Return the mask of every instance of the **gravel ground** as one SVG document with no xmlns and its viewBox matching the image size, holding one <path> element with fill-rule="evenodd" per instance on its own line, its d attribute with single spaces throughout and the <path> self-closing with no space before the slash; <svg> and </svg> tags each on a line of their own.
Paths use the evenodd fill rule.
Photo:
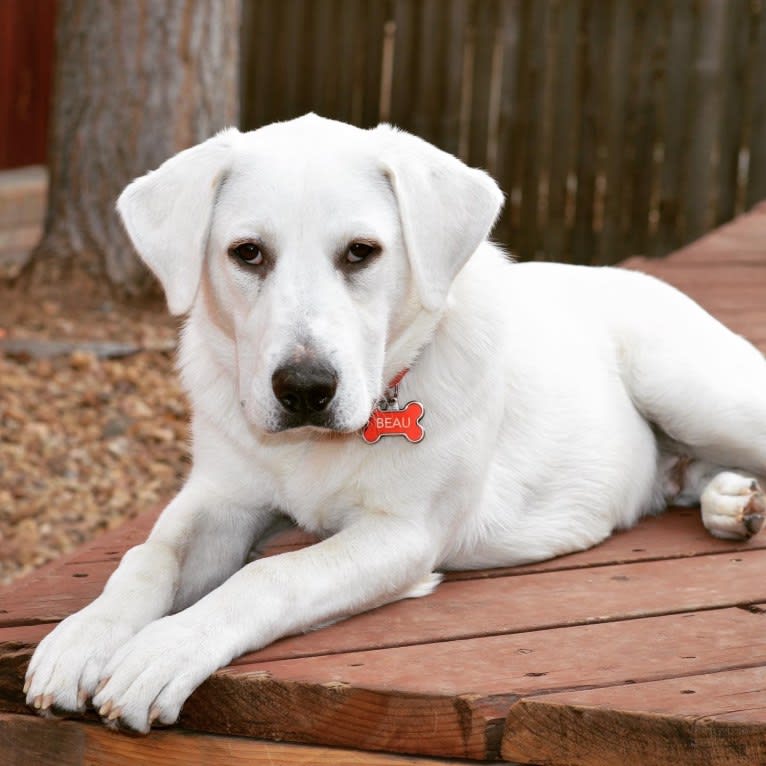
<svg viewBox="0 0 766 766">
<path fill-rule="evenodd" d="M 110 529 L 168 498 L 177 490 L 187 470 L 187 406 L 173 371 L 176 327 L 159 302 L 127 306 L 96 298 L 81 299 L 74 290 L 63 296 L 50 289 L 23 292 L 0 285 L 0 583 L 6 583 L 58 556 L 106 529 Z"/>
</svg>

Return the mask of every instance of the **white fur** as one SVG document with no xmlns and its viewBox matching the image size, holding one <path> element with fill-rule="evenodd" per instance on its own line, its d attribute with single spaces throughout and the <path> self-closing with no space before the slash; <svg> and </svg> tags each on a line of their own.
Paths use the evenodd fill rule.
<svg viewBox="0 0 766 766">
<path fill-rule="evenodd" d="M 655 279 L 617 269 L 511 263 L 485 239 L 502 201 L 494 181 L 421 141 L 383 125 L 370 132 L 309 116 L 242 135 L 232 129 L 176 157 L 127 188 L 118 205 L 137 249 L 163 283 L 172 312 L 190 311 L 181 342 L 181 375 L 193 407 L 193 468 L 184 488 L 163 513 L 146 543 L 129 551 L 95 603 L 64 621 L 39 647 L 28 669 L 28 701 L 41 709 L 78 710 L 89 697 L 107 720 L 146 732 L 154 719 L 172 723 L 187 696 L 206 676 L 238 655 L 274 640 L 403 597 L 425 595 L 436 586 L 435 569 L 519 564 L 587 548 L 663 505 L 669 495 L 696 501 L 705 490 L 700 464 L 739 469 L 748 487 L 766 472 L 766 364 L 760 354 L 680 293 Z M 338 374 L 333 433 L 313 426 L 280 431 L 280 406 L 271 389 L 272 373 L 283 360 L 310 353 L 331 360 Z M 399 398 L 424 403 L 426 439 L 417 445 L 392 437 L 370 447 L 357 434 L 392 376 L 409 366 Z M 245 564 L 251 545 L 271 527 L 278 510 L 326 540 L 303 550 Z M 720 533 L 745 535 L 741 503 L 731 508 L 720 498 L 731 490 L 717 480 L 705 521 Z M 380 241 L 383 254 L 349 278 L 338 265 L 350 241 L 360 237 Z M 227 252 L 232 243 L 258 237 L 272 254 L 268 269 L 243 270 Z M 691 486 L 676 455 L 688 455 Z"/>
</svg>

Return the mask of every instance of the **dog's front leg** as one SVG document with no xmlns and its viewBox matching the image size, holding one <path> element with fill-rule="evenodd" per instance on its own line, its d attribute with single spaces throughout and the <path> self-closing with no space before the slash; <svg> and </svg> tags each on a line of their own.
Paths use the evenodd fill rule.
<svg viewBox="0 0 766 766">
<path fill-rule="evenodd" d="M 186 698 L 208 675 L 241 654 L 264 646 L 277 639 L 409 595 L 423 595 L 439 581 L 431 575 L 438 551 L 423 525 L 382 514 L 369 514 L 327 540 L 305 549 L 255 561 L 232 576 L 227 582 L 184 611 L 150 624 L 117 652 L 104 670 L 108 681 L 93 700 L 103 716 L 136 731 L 147 732 L 154 719 L 167 724 L 175 721 Z"/>
<path fill-rule="evenodd" d="M 106 664 L 118 648 L 148 624 L 216 587 L 244 562 L 250 542 L 259 524 L 266 526 L 265 515 L 246 509 L 223 497 L 207 482 L 192 477 L 163 512 L 146 542 L 128 551 L 96 600 L 60 623 L 38 646 L 28 667 L 24 689 L 29 703 L 42 713 L 83 711 L 87 700 L 92 696 Z"/>
</svg>

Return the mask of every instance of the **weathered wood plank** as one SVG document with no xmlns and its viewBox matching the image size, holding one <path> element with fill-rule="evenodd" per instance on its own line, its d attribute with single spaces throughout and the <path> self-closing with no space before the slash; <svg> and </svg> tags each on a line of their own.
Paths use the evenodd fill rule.
<svg viewBox="0 0 766 766">
<path fill-rule="evenodd" d="M 446 583 L 426 599 L 397 602 L 308 634 L 284 639 L 257 653 L 241 658 L 234 664 L 420 644 L 596 623 L 754 603 L 766 597 L 766 551 L 581 569 L 569 571 Z"/>
<path fill-rule="evenodd" d="M 725 324 L 738 314 L 746 313 L 763 306 L 763 295 L 764 289 L 763 280 L 759 278 L 753 283 L 747 285 L 734 283 L 717 285 L 714 292 L 710 290 L 710 285 L 706 282 L 704 274 L 700 274 L 699 281 L 695 282 L 690 276 L 684 275 L 674 278 L 673 272 L 658 271 L 647 267 L 638 269 L 649 274 L 653 274 L 676 286 Z M 709 279 L 714 279 L 714 275 L 710 275 Z"/>
<path fill-rule="evenodd" d="M 759 536 L 748 541 L 725 541 L 712 537 L 702 526 L 699 509 L 674 507 L 659 515 L 643 518 L 632 529 L 615 531 L 606 541 L 586 550 L 526 565 L 478 570 L 449 571 L 445 573 L 445 580 L 474 579 L 589 566 L 666 558 L 673 558 L 741 550 L 754 550 L 766 546 L 766 537 Z M 315 537 L 295 528 L 285 531 L 273 539 L 263 550 L 262 555 L 271 555 L 296 549 L 315 542 Z M 731 314 L 734 319 L 743 323 L 751 322 L 757 325 L 766 321 L 766 310 L 744 307 L 741 313 Z"/>
<path fill-rule="evenodd" d="M 765 224 L 763 207 L 756 207 L 749 212 L 737 218 L 732 222 L 714 230 L 692 243 L 672 254 L 669 258 L 675 261 L 682 261 L 686 259 L 690 251 L 697 252 L 704 250 L 717 250 L 719 257 L 724 260 L 727 258 L 729 249 L 746 245 L 755 249 L 764 249 L 763 233 Z"/>
<path fill-rule="evenodd" d="M 715 302 L 720 296 L 722 287 L 734 287 L 745 291 L 754 285 L 760 287 L 766 283 L 765 269 L 760 265 L 766 257 L 766 252 L 753 249 L 731 250 L 722 251 L 719 246 L 723 243 L 711 244 L 689 254 L 689 260 L 675 261 L 671 260 L 653 261 L 646 259 L 631 259 L 626 263 L 625 267 L 650 273 L 676 285 L 695 284 L 704 288 L 705 294 L 710 302 Z M 722 258 L 721 252 L 727 252 L 726 258 Z"/>
<path fill-rule="evenodd" d="M 703 527 L 697 509 L 676 509 L 661 516 L 644 519 L 632 530 L 616 533 L 605 542 L 588 550 L 525 566 L 447 573 L 446 581 L 473 580 L 528 575 L 535 572 L 547 572 L 613 564 L 679 558 L 709 554 L 766 549 L 766 534 L 744 543 L 728 542 L 711 537 Z M 72 555 L 59 564 L 48 567 L 23 579 L 10 588 L 0 591 L 0 626 L 56 622 L 84 606 L 97 596 L 125 550 L 136 542 L 137 532 L 125 529 L 125 546 L 120 545 L 118 536 L 110 533 L 108 542 L 90 544 L 82 556 Z M 304 545 L 310 538 L 298 530 L 291 530 L 276 538 L 264 551 L 269 555 Z M 149 513 L 140 523 L 147 526 L 152 517 Z"/>
<path fill-rule="evenodd" d="M 673 764 L 679 766 L 751 766 L 766 760 L 766 667 L 751 668 L 645 683 L 545 695 L 521 700 L 512 707 L 507 719 L 502 748 L 503 758 L 519 763 L 562 763 L 586 766 L 622 766 L 626 764 Z"/>
<path fill-rule="evenodd" d="M 432 755 L 481 758 L 494 757 L 498 743 L 498 729 L 511 705 L 519 696 L 577 688 L 627 684 L 766 664 L 766 646 L 762 640 L 764 615 L 738 608 L 591 625 L 406 647 L 232 666 L 218 672 L 195 692 L 183 711 L 182 725 L 195 730 Z M 4 712 L 22 709 L 23 650 L 0 657 L 0 703 Z"/>
<path fill-rule="evenodd" d="M 211 677 L 190 699 L 183 711 L 180 724 L 187 729 L 261 737 L 271 739 L 407 753 L 488 759 L 497 757 L 505 716 L 513 699 L 500 695 L 463 694 L 455 695 L 429 692 L 416 694 L 391 690 L 373 690 L 324 681 L 308 683 L 276 680 L 258 672 Z M 30 651 L 20 643 L 14 652 L 0 648 L 0 713 L 28 713 L 22 693 L 23 677 Z"/>
<path fill-rule="evenodd" d="M 283 681 L 339 684 L 398 693 L 454 695 L 472 693 L 487 695 L 525 694 L 644 681 L 766 664 L 766 645 L 762 640 L 766 615 L 733 608 L 520 633 L 393 648 L 231 666 L 218 673 L 223 676 L 241 676 L 263 681 L 266 676 Z"/>
<path fill-rule="evenodd" d="M 366 749 L 381 749 L 464 757 L 494 757 L 494 730 L 517 696 L 568 688 L 624 684 L 766 663 L 766 647 L 762 642 L 764 616 L 733 609 L 461 641 L 231 667 L 220 671 L 193 694 L 184 711 L 182 722 L 190 728 L 344 746 L 353 743 Z"/>
<path fill-rule="evenodd" d="M 0 712 L 21 713 L 29 712 L 22 691 L 24 674 L 34 647 L 53 626 L 49 625 L 25 626 L 19 628 L 0 628 Z"/>
<path fill-rule="evenodd" d="M 62 725 L 51 722 L 38 723 L 35 719 L 27 716 L 7 715 L 0 714 L 0 766 L 23 766 L 27 764 L 57 764 L 57 766 L 80 766 L 85 763 L 85 732 L 83 727 L 77 724 Z"/>
<path fill-rule="evenodd" d="M 698 509 L 676 508 L 658 516 L 645 518 L 629 530 L 616 532 L 605 541 L 587 550 L 523 566 L 447 573 L 446 579 L 471 579 L 537 572 L 571 569 L 601 565 L 684 557 L 714 553 L 734 552 L 740 550 L 753 550 L 766 546 L 766 535 L 760 535 L 747 542 L 723 541 L 712 537 L 702 525 Z"/>
<path fill-rule="evenodd" d="M 766 580 L 761 576 L 766 569 L 766 552 L 762 550 L 664 561 L 657 561 L 477 580 L 447 582 L 426 599 L 404 601 L 388 605 L 319 630 L 281 640 L 259 652 L 234 660 L 238 664 L 386 648 L 529 631 L 755 603 L 766 599 Z M 15 647 L 25 635 L 17 626 L 8 638 L 0 628 L 0 648 L 9 642 Z M 32 626 L 30 637 L 39 636 L 38 626 Z M 25 644 L 32 645 L 36 639 L 29 637 Z"/>
<path fill-rule="evenodd" d="M 55 764 L 59 766 L 141 766 L 160 763 L 166 766 L 184 766 L 188 764 L 204 764 L 211 766 L 342 766 L 466 766 L 471 762 L 370 753 L 354 750 L 295 745 L 216 735 L 202 735 L 180 730 L 153 731 L 150 738 L 137 738 L 114 734 L 99 724 L 70 721 L 53 721 L 35 717 L 0 714 L 0 765 L 26 766 L 40 764 Z"/>
<path fill-rule="evenodd" d="M 222 732 L 296 742 L 445 757 L 493 760 L 497 758 L 505 717 L 515 697 L 467 693 L 455 695 L 435 693 L 417 694 L 363 688 L 324 680 L 320 683 L 284 681 L 257 674 L 242 675 L 217 674 L 203 684 L 187 702 L 180 720 L 182 726 L 199 731 Z"/>
</svg>

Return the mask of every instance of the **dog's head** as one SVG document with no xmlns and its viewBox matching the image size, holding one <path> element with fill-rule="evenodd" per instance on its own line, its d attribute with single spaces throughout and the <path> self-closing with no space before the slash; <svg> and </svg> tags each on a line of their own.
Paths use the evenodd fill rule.
<svg viewBox="0 0 766 766">
<path fill-rule="evenodd" d="M 490 231 L 503 199 L 494 180 L 416 137 L 384 125 L 369 131 L 310 115 L 243 134 L 232 128 L 171 158 L 160 167 L 130 184 L 119 198 L 118 209 L 136 249 L 161 282 L 172 314 L 184 314 L 197 302 L 213 312 L 235 345 L 239 395 L 247 419 L 256 428 L 269 433 L 305 425 L 345 432 L 361 429 L 386 385 L 387 351 L 421 312 L 439 315 L 454 277 Z"/>
</svg>

